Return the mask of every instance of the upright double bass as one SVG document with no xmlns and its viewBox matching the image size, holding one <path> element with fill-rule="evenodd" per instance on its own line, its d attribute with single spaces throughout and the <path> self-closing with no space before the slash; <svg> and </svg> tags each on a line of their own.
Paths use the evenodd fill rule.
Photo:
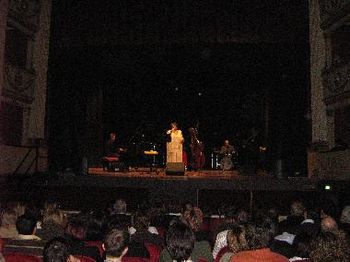
<svg viewBox="0 0 350 262">
<path fill-rule="evenodd" d="M 194 170 L 202 169 L 203 168 L 205 163 L 204 146 L 202 142 L 198 139 L 198 132 L 196 128 L 191 127 L 188 131 L 189 131 L 191 137 L 191 141 L 190 145 L 191 153 L 192 158 L 191 165 Z"/>
</svg>

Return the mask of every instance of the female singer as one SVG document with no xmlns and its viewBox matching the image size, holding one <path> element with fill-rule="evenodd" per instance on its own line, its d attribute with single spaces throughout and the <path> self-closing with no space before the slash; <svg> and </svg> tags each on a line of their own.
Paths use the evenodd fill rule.
<svg viewBox="0 0 350 262">
<path fill-rule="evenodd" d="M 184 139 L 182 133 L 182 131 L 178 129 L 178 126 L 176 122 L 172 122 L 171 125 L 171 129 L 167 130 L 167 134 L 169 137 L 167 144 L 167 162 L 183 162 L 183 145 Z"/>
</svg>

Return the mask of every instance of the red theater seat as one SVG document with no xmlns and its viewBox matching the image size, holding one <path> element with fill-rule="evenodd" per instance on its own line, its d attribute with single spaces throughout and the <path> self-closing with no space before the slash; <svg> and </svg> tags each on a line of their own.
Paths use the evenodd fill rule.
<svg viewBox="0 0 350 262">
<path fill-rule="evenodd" d="M 122 262 L 150 262 L 150 260 L 145 258 L 137 257 L 123 257 L 122 260 Z"/>
<path fill-rule="evenodd" d="M 85 241 L 85 245 L 89 247 L 97 247 L 99 251 L 101 257 L 103 256 L 104 252 L 103 248 L 102 247 L 102 241 Z"/>
<path fill-rule="evenodd" d="M 215 261 L 215 262 L 219 262 L 222 257 L 225 253 L 229 251 L 228 247 L 226 246 L 221 249 L 220 250 L 217 255 Z"/>
<path fill-rule="evenodd" d="M 97 261 L 92 258 L 85 256 L 74 256 L 77 257 L 80 261 L 81 262 L 95 262 Z"/>
<path fill-rule="evenodd" d="M 5 244 L 5 239 L 1 239 L 0 237 L 0 252 L 3 252 Z"/>
<path fill-rule="evenodd" d="M 145 245 L 150 255 L 150 260 L 148 261 L 153 262 L 158 262 L 159 260 L 162 249 L 162 248 L 154 244 L 150 243 L 145 243 Z"/>
<path fill-rule="evenodd" d="M 43 261 L 42 258 L 36 256 L 19 253 L 13 254 L 8 254 L 4 256 L 6 262 L 41 262 Z"/>
</svg>

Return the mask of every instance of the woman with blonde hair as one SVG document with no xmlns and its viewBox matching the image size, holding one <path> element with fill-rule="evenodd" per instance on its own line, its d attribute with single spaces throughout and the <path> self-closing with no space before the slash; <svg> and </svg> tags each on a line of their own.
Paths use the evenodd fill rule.
<svg viewBox="0 0 350 262">
<path fill-rule="evenodd" d="M 45 210 L 43 214 L 43 218 L 41 228 L 36 233 L 42 240 L 47 241 L 53 238 L 58 237 L 63 237 L 67 221 L 65 216 L 61 209 L 50 208 L 46 210 Z"/>
<path fill-rule="evenodd" d="M 16 227 L 17 214 L 13 208 L 6 208 L 6 209 L 2 211 L 1 216 L 0 236 L 0 238 L 14 238 L 18 236 L 18 233 Z"/>
</svg>

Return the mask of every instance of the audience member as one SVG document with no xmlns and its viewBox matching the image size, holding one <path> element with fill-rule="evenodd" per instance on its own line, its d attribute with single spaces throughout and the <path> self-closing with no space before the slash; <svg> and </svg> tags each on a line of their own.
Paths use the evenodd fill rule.
<svg viewBox="0 0 350 262">
<path fill-rule="evenodd" d="M 290 215 L 284 220 L 280 221 L 279 225 L 278 226 L 278 234 L 282 234 L 283 232 L 287 232 L 291 234 L 295 234 L 300 230 L 300 226 L 301 224 L 304 220 L 304 214 L 306 210 L 302 202 L 300 201 L 293 201 L 290 208 Z"/>
<path fill-rule="evenodd" d="M 343 235 L 339 234 L 335 234 L 331 232 L 322 233 L 315 239 L 311 242 L 310 255 L 311 261 L 324 262 L 346 262 L 350 261 L 350 248 L 349 243 Z"/>
<path fill-rule="evenodd" d="M 67 223 L 66 218 L 61 210 L 57 209 L 48 209 L 44 212 L 43 217 L 42 223 L 41 225 L 41 229 L 37 229 L 37 234 L 43 241 L 47 241 L 53 238 L 60 237 L 64 237 L 65 229 Z"/>
<path fill-rule="evenodd" d="M 324 218 L 323 218 L 321 222 L 321 228 L 322 232 L 330 232 L 336 234 L 340 233 L 339 232 L 338 225 L 336 221 L 332 217 L 328 216 Z"/>
<path fill-rule="evenodd" d="M 87 221 L 87 225 L 86 234 L 85 240 L 90 241 L 103 241 L 106 230 L 106 218 L 104 213 L 102 212 L 96 211 L 98 212 L 93 212 L 89 214 Z"/>
<path fill-rule="evenodd" d="M 86 246 L 84 241 L 86 233 L 86 222 L 87 220 L 85 216 L 80 214 L 70 217 L 69 219 L 65 234 L 65 239 L 66 239 L 70 249 L 70 253 L 74 255 L 80 256 L 81 255 L 90 257 L 94 259 L 98 262 L 102 261 L 98 248 L 94 246 Z"/>
<path fill-rule="evenodd" d="M 122 258 L 127 254 L 128 250 L 129 238 L 130 238 L 129 234 L 127 230 L 123 230 L 113 229 L 111 231 L 107 233 L 103 242 L 103 248 L 105 251 L 105 262 L 118 262 L 122 261 Z"/>
<path fill-rule="evenodd" d="M 142 244 L 147 243 L 151 243 L 160 247 L 163 246 L 163 242 L 161 238 L 157 233 L 157 231 L 154 227 L 154 230 L 150 229 L 150 221 L 147 215 L 141 213 L 137 213 L 134 218 L 135 221 L 134 224 L 135 233 L 132 234 L 131 237 L 132 240 L 138 242 Z M 130 233 L 130 228 L 129 231 Z"/>
<path fill-rule="evenodd" d="M 350 237 L 350 206 L 345 206 L 342 211 L 340 219 L 340 225 L 341 229 L 343 229 Z"/>
<path fill-rule="evenodd" d="M 47 242 L 44 248 L 43 255 L 43 261 L 46 262 L 78 262 L 81 261 L 69 253 L 69 246 L 67 242 L 64 238 L 54 238 Z"/>
<path fill-rule="evenodd" d="M 178 221 L 173 223 L 169 228 L 166 237 L 166 248 L 161 252 L 160 261 L 166 262 L 174 260 L 177 261 L 197 261 L 200 257 L 208 261 L 208 262 L 213 261 L 209 243 L 205 241 L 197 242 L 193 230 L 186 224 Z"/>
<path fill-rule="evenodd" d="M 286 257 L 271 251 L 268 245 L 272 237 L 271 233 L 269 228 L 256 225 L 248 225 L 246 228 L 245 235 L 247 243 L 247 250 L 239 252 L 231 257 L 231 262 L 256 262 L 260 261 L 265 262 L 283 262 L 290 261 Z"/>
<path fill-rule="evenodd" d="M 229 262 L 231 258 L 234 254 L 236 254 L 241 251 L 243 251 L 247 249 L 247 243 L 245 237 L 245 229 L 243 225 L 235 225 L 228 231 L 227 236 L 227 240 L 228 252 L 227 252 L 221 257 L 220 262 Z"/>
<path fill-rule="evenodd" d="M 2 212 L 1 217 L 0 238 L 14 238 L 18 236 L 18 233 L 16 227 L 17 214 L 13 208 L 8 207 Z"/>
<path fill-rule="evenodd" d="M 37 221 L 32 217 L 28 215 L 23 215 L 17 218 L 16 227 L 18 232 L 18 236 L 10 240 L 6 241 L 4 250 L 4 254 L 12 253 L 16 252 L 27 253 L 35 255 L 42 255 L 44 244 L 39 237 L 35 235 L 36 231 L 36 225 Z"/>
<path fill-rule="evenodd" d="M 206 241 L 210 240 L 210 238 L 208 232 L 202 232 L 201 230 L 201 226 L 203 222 L 203 213 L 200 208 L 196 207 L 195 207 L 190 203 L 186 203 L 184 206 L 183 211 L 181 215 L 180 220 L 190 226 L 190 227 L 193 231 L 195 234 L 197 242 L 198 241 Z"/>
</svg>

